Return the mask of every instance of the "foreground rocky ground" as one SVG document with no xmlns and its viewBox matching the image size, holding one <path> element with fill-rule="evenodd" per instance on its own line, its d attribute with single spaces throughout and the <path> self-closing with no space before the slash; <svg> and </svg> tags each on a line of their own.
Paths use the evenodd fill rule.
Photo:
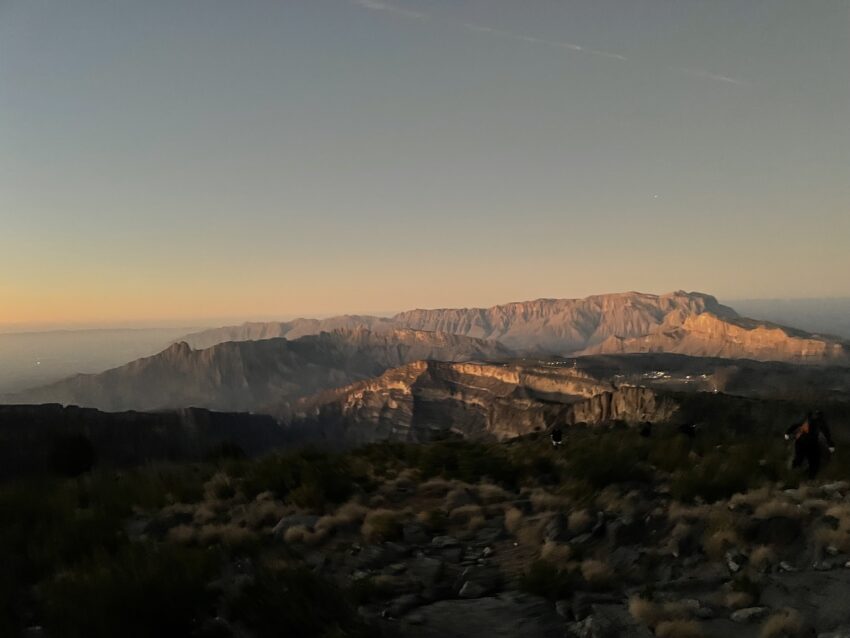
<svg viewBox="0 0 850 638">
<path fill-rule="evenodd" d="M 420 483 L 412 472 L 386 485 L 365 505 L 355 500 L 324 516 L 308 511 L 287 511 L 272 528 L 259 529 L 295 551 L 292 558 L 358 592 L 360 616 L 390 635 L 417 637 L 458 636 L 740 636 L 850 635 L 850 484 L 843 482 L 785 490 L 761 489 L 710 505 L 682 506 L 662 492 L 607 489 L 580 506 L 546 489 L 509 492 L 487 483 L 473 485 L 436 479 Z M 216 531 L 188 524 L 169 529 L 170 537 L 185 542 Z M 239 535 L 239 516 L 219 533 Z M 266 508 L 273 502 L 261 500 L 245 508 Z M 206 516 L 203 509 L 194 509 L 192 519 Z"/>
<path fill-rule="evenodd" d="M 119 485 L 122 499 L 133 503 L 102 526 L 83 527 L 88 537 L 73 546 L 85 559 L 57 552 L 60 570 L 41 573 L 22 600 L 27 635 L 110 635 L 135 617 L 142 629 L 124 635 L 258 636 L 396 636 L 419 638 L 464 636 L 709 637 L 850 636 L 850 481 L 836 480 L 844 471 L 835 460 L 820 481 L 803 483 L 784 469 L 779 448 L 756 449 L 750 441 L 726 445 L 711 440 L 692 442 L 671 434 L 647 440 L 628 429 L 568 437 L 566 449 L 551 450 L 544 439 L 490 446 L 453 442 L 423 446 L 375 446 L 342 456 L 317 455 L 272 457 L 258 461 L 224 461 L 184 469 L 156 491 L 146 474 L 80 478 L 65 486 L 73 501 L 64 524 L 72 538 L 93 502 L 109 512 Z M 77 548 L 86 542 L 102 543 L 96 551 Z M 178 574 L 190 574 L 194 580 L 174 584 Z M 99 626 L 90 619 L 99 614 L 106 618 Z"/>
</svg>

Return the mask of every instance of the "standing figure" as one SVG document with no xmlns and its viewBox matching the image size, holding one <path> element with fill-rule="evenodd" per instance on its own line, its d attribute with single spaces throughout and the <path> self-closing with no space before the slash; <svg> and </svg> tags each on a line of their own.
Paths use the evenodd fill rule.
<svg viewBox="0 0 850 638">
<path fill-rule="evenodd" d="M 814 479 L 819 471 L 821 463 L 820 435 L 822 434 L 827 444 L 830 453 L 834 452 L 835 446 L 826 420 L 820 411 L 808 414 L 803 421 L 789 427 L 785 434 L 786 440 L 790 440 L 793 435 L 795 440 L 794 455 L 791 466 L 796 469 L 806 461 L 809 479 Z"/>
<path fill-rule="evenodd" d="M 559 425 L 555 425 L 552 429 L 550 433 L 550 437 L 553 447 L 557 448 L 561 446 L 563 442 L 563 433 L 561 428 Z"/>
</svg>

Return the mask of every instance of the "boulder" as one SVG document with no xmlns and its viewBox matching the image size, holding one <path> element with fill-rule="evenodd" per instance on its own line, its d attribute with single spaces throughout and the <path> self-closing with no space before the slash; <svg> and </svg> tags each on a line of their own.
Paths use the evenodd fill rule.
<svg viewBox="0 0 850 638">
<path fill-rule="evenodd" d="M 425 588 L 433 587 L 438 583 L 444 572 L 444 563 L 438 559 L 422 556 L 413 559 L 408 564 L 407 571 L 408 577 L 420 584 Z"/>
<path fill-rule="evenodd" d="M 321 517 L 313 515 L 307 515 L 298 514 L 294 515 L 285 516 L 279 520 L 272 530 L 272 534 L 284 534 L 289 528 L 297 526 L 303 526 L 309 529 L 312 529 Z"/>
<path fill-rule="evenodd" d="M 427 533 L 425 528 L 422 524 L 414 522 L 407 522 L 402 529 L 402 537 L 405 544 L 412 545 L 424 545 L 430 543 L 430 537 Z"/>
<path fill-rule="evenodd" d="M 758 621 L 762 619 L 770 612 L 768 607 L 759 606 L 740 609 L 733 612 L 730 616 L 731 620 L 738 623 L 750 623 Z"/>
<path fill-rule="evenodd" d="M 570 536 L 568 528 L 568 524 L 567 517 L 562 513 L 558 512 L 553 515 L 545 525 L 543 529 L 543 540 L 553 542 L 563 542 L 568 540 Z"/>
<path fill-rule="evenodd" d="M 502 579 L 499 570 L 495 567 L 473 566 L 465 569 L 457 582 L 458 594 L 459 598 L 479 598 L 490 595 L 496 592 L 501 585 Z"/>
</svg>

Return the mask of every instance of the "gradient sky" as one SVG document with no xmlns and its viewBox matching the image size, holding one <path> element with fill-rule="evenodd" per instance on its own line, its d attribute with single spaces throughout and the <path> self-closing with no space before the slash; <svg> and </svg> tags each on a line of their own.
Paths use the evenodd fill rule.
<svg viewBox="0 0 850 638">
<path fill-rule="evenodd" d="M 0 326 L 98 325 L 159 320 L 241 319 L 463 305 L 630 290 L 704 290 L 724 298 L 850 296 L 850 2 L 825 0 L 391 0 L 0 0 Z"/>
</svg>

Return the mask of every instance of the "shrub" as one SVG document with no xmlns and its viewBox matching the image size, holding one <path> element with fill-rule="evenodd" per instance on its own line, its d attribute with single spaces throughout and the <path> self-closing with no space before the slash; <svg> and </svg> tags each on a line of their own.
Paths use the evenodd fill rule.
<svg viewBox="0 0 850 638">
<path fill-rule="evenodd" d="M 51 635 L 60 635 L 70 638 L 108 638 L 119 636 L 145 638 L 149 636 L 187 636 L 197 627 L 200 619 L 212 611 L 213 598 L 205 586 L 214 573 L 215 567 L 210 554 L 201 550 L 171 546 L 152 548 L 145 545 L 135 544 L 124 548 L 114 556 L 101 555 L 75 569 L 59 575 L 42 589 L 45 608 L 46 628 Z"/>
<path fill-rule="evenodd" d="M 306 569 L 294 568 L 274 572 L 267 569 L 261 569 L 252 583 L 243 589 L 232 604 L 233 617 L 247 627 L 259 638 L 277 638 L 282 632 L 293 638 L 310 638 L 322 636 L 334 636 L 363 637 L 367 635 L 351 605 L 343 593 L 332 584 Z"/>
<path fill-rule="evenodd" d="M 512 535 L 516 535 L 525 523 L 525 514 L 520 510 L 516 508 L 509 508 L 504 515 L 504 525 L 506 530 Z"/>
<path fill-rule="evenodd" d="M 568 598 L 575 589 L 576 578 L 567 571 L 559 568 L 547 561 L 539 560 L 532 563 L 529 568 L 521 577 L 519 583 L 520 589 L 526 592 L 553 600 Z"/>
<path fill-rule="evenodd" d="M 610 584 L 614 576 L 613 572 L 609 566 L 603 561 L 593 559 L 589 559 L 581 562 L 581 570 L 582 576 L 587 584 L 594 589 L 599 589 L 604 588 Z"/>
<path fill-rule="evenodd" d="M 354 487 L 363 477 L 355 473 L 344 457 L 316 452 L 302 452 L 297 454 L 273 455 L 261 459 L 250 465 L 243 480 L 243 489 L 250 498 L 268 490 L 273 492 L 278 498 L 290 500 L 301 507 L 319 509 L 330 503 L 338 503 L 348 499 L 351 495 Z"/>
<path fill-rule="evenodd" d="M 365 517 L 361 530 L 364 537 L 370 542 L 380 542 L 397 539 L 401 536 L 402 528 L 401 518 L 399 513 L 392 510 L 382 509 L 377 509 L 369 512 Z"/>
<path fill-rule="evenodd" d="M 810 633 L 806 631 L 805 624 L 800 614 L 796 610 L 790 609 L 786 609 L 772 615 L 763 623 L 760 633 L 760 638 L 802 638 Z"/>
<path fill-rule="evenodd" d="M 96 458 L 94 448 L 89 438 L 82 434 L 71 434 L 59 438 L 53 442 L 48 457 L 49 466 L 52 472 L 65 477 L 76 477 L 90 471 L 94 466 Z"/>
</svg>

